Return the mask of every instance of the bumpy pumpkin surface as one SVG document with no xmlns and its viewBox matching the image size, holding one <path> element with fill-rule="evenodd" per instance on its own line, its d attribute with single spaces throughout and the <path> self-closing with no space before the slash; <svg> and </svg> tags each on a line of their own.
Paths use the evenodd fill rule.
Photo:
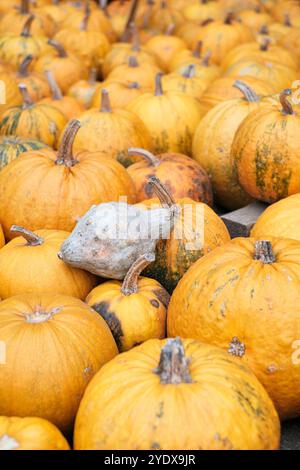
<svg viewBox="0 0 300 470">
<path fill-rule="evenodd" d="M 0 138 L 0 170 L 4 167 L 9 163 L 14 160 L 20 155 L 25 152 L 37 150 L 47 147 L 44 143 L 37 140 L 27 139 L 15 136 L 5 136 Z"/>
<path fill-rule="evenodd" d="M 75 425 L 74 445 L 77 450 L 97 449 L 108 450 L 134 450 L 184 450 L 277 449 L 279 444 L 279 421 L 273 405 L 265 390 L 248 368 L 239 364 L 225 352 L 218 348 L 188 339 L 182 341 L 178 338 L 163 341 L 157 340 L 149 340 L 142 345 L 120 355 L 102 368 L 89 385 L 81 402 Z"/>
<path fill-rule="evenodd" d="M 117 355 L 117 347 L 107 324 L 98 314 L 80 300 L 64 295 L 43 294 L 39 295 L 25 294 L 7 299 L 0 303 L 0 330 L 1 340 L 6 344 L 6 363 L 0 367 L 0 411 L 1 415 L 26 417 L 30 416 L 48 419 L 65 433 L 70 431 L 83 393 L 89 381 L 102 365 Z"/>
<path fill-rule="evenodd" d="M 0 416 L 0 450 L 69 450 L 70 448 L 66 440 L 56 426 L 44 419 L 32 417 L 24 417 L 26 418 Z"/>
<path fill-rule="evenodd" d="M 300 310 L 300 244 L 296 241 L 284 239 L 271 239 L 271 242 L 242 238 L 238 238 L 217 249 L 194 264 L 183 277 L 174 292 L 169 305 L 168 314 L 168 336 L 192 337 L 222 347 L 231 355 L 236 356 L 241 364 L 246 364 L 251 368 L 270 394 L 282 419 L 299 416 L 300 400 L 298 391 L 300 383 L 299 364 Z"/>
</svg>

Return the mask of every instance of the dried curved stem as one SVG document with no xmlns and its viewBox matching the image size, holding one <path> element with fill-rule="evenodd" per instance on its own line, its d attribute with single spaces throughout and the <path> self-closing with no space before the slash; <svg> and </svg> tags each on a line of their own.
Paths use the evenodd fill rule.
<svg viewBox="0 0 300 470">
<path fill-rule="evenodd" d="M 18 235 L 23 237 L 27 242 L 28 247 L 29 246 L 36 246 L 41 245 L 44 243 L 44 239 L 33 232 L 22 227 L 21 226 L 13 225 L 10 229 L 11 232 Z"/>
<path fill-rule="evenodd" d="M 131 50 L 135 52 L 139 52 L 141 49 L 140 37 L 139 32 L 135 25 L 134 25 L 132 37 L 132 45 Z"/>
<path fill-rule="evenodd" d="M 196 77 L 195 76 L 195 66 L 194 64 L 190 64 L 187 68 L 182 74 L 182 76 L 189 79 L 190 78 Z"/>
<path fill-rule="evenodd" d="M 156 194 L 159 199 L 161 204 L 163 205 L 167 205 L 169 208 L 173 208 L 176 204 L 176 202 L 175 201 L 166 188 L 157 177 L 153 176 L 149 178 L 148 183 L 153 189 L 154 193 Z"/>
<path fill-rule="evenodd" d="M 59 165 L 64 165 L 67 167 L 71 167 L 75 165 L 78 161 L 74 158 L 72 150 L 73 143 L 76 135 L 81 125 L 79 121 L 73 118 L 70 122 L 63 135 L 61 144 L 58 151 L 57 155 L 56 164 Z"/>
<path fill-rule="evenodd" d="M 263 240 L 259 240 L 255 242 L 254 249 L 255 249 L 254 254 L 254 259 L 260 261 L 265 264 L 271 264 L 275 262 L 276 260 L 275 256 L 273 252 L 272 245 L 270 241 Z"/>
<path fill-rule="evenodd" d="M 159 376 L 161 384 L 169 384 L 192 383 L 192 380 L 189 369 L 189 359 L 185 355 L 184 347 L 180 338 L 173 339 L 169 339 L 162 348 L 160 356 L 159 365 L 153 372 Z"/>
<path fill-rule="evenodd" d="M 292 93 L 292 90 L 290 89 L 285 89 L 287 90 L 283 90 L 280 94 L 280 102 L 282 106 L 282 110 L 283 114 L 288 115 L 293 115 L 294 113 L 294 111 L 292 105 L 288 99 L 288 95 L 289 97 Z"/>
<path fill-rule="evenodd" d="M 63 97 L 63 95 L 60 88 L 57 83 L 53 74 L 52 71 L 48 70 L 49 71 L 45 71 L 45 74 L 51 91 L 52 97 L 55 100 L 61 100 Z"/>
<path fill-rule="evenodd" d="M 161 96 L 163 95 L 162 80 L 163 73 L 161 72 L 160 72 L 156 74 L 155 81 L 155 96 Z"/>
<path fill-rule="evenodd" d="M 100 112 L 108 113 L 112 112 L 112 110 L 109 97 L 109 93 L 107 89 L 103 88 L 102 90 L 101 88 L 101 101 Z"/>
<path fill-rule="evenodd" d="M 25 21 L 21 34 L 22 37 L 28 37 L 32 34 L 30 32 L 32 23 L 35 17 L 34 15 L 30 15 L 26 21 Z"/>
<path fill-rule="evenodd" d="M 29 13 L 29 0 L 21 0 L 20 14 L 25 15 Z"/>
<path fill-rule="evenodd" d="M 23 107 L 29 107 L 33 105 L 34 103 L 32 99 L 29 94 L 27 87 L 25 84 L 22 83 L 18 85 L 18 87 L 22 96 L 23 102 Z"/>
<path fill-rule="evenodd" d="M 233 86 L 241 91 L 244 96 L 245 99 L 249 102 L 259 102 L 259 97 L 251 87 L 245 83 L 240 80 L 236 80 L 233 85 Z"/>
<path fill-rule="evenodd" d="M 57 41 L 53 39 L 49 39 L 47 43 L 55 48 L 57 52 L 59 57 L 64 58 L 62 57 L 67 57 L 67 53 L 63 45 Z"/>
<path fill-rule="evenodd" d="M 30 54 L 24 58 L 19 67 L 18 74 L 19 77 L 27 77 L 29 74 L 28 68 L 31 63 L 33 59 L 33 56 Z"/>
<path fill-rule="evenodd" d="M 121 291 L 124 295 L 128 296 L 137 292 L 138 290 L 138 279 L 142 271 L 151 263 L 155 261 L 155 255 L 150 253 L 149 254 L 145 254 L 139 257 L 132 265 L 126 275 L 122 284 Z"/>
<path fill-rule="evenodd" d="M 80 25 L 80 30 L 82 31 L 86 31 L 88 26 L 88 24 L 90 17 L 91 13 L 90 2 L 89 0 L 86 0 L 85 8 L 84 17 Z"/>
<path fill-rule="evenodd" d="M 128 150 L 128 154 L 131 155 L 138 155 L 144 157 L 152 166 L 156 167 L 160 165 L 161 161 L 153 154 L 149 151 L 141 148 L 129 148 Z"/>
<path fill-rule="evenodd" d="M 127 21 L 122 35 L 120 39 L 121 42 L 127 42 L 130 40 L 132 33 L 132 28 L 135 22 L 136 15 L 138 8 L 139 4 L 139 0 L 133 0 L 131 6 Z"/>
</svg>

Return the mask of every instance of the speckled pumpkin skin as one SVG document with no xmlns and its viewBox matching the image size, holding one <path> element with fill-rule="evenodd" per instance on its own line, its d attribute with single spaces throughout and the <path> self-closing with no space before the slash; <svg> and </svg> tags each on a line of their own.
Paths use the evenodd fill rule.
<svg viewBox="0 0 300 470">
<path fill-rule="evenodd" d="M 190 359 L 189 367 L 192 383 L 162 384 L 159 377 L 154 371 L 158 366 L 161 350 L 166 341 L 151 340 L 115 358 L 103 367 L 90 383 L 81 402 L 75 425 L 74 446 L 76 450 L 100 449 L 106 450 L 190 450 L 277 449 L 279 444 L 279 420 L 273 405 L 265 390 L 252 373 L 244 365 L 239 364 L 221 349 L 192 340 L 183 340 L 186 357 Z"/>
<path fill-rule="evenodd" d="M 154 262 L 145 269 L 144 274 L 159 281 L 170 294 L 172 292 L 184 274 L 194 262 L 217 247 L 229 241 L 230 236 L 224 223 L 210 207 L 205 204 L 200 202 L 196 202 L 189 198 L 182 198 L 175 201 L 181 209 L 181 213 L 171 233 L 170 239 L 166 240 L 160 240 L 156 246 L 156 258 Z M 159 205 L 158 200 L 154 198 L 143 202 L 138 205 L 150 208 Z M 181 232 L 181 226 L 185 227 L 182 234 L 182 238 L 176 234 Z M 199 237 L 195 236 L 199 233 Z"/>
<path fill-rule="evenodd" d="M 25 152 L 29 151 L 36 150 L 47 147 L 44 143 L 37 140 L 25 139 L 20 137 L 14 136 L 7 136 L 3 137 L 0 137 L 0 170 L 6 166 L 9 163 L 14 160 L 20 155 Z"/>
<path fill-rule="evenodd" d="M 234 337 L 245 345 L 245 354 L 237 359 L 240 363 L 249 366 L 268 391 L 282 419 L 299 416 L 300 404 L 299 388 L 300 384 L 299 342 L 300 336 L 300 245 L 296 241 L 284 239 L 271 239 L 276 262 L 271 264 L 264 264 L 258 260 L 254 260 L 254 238 L 238 238 L 219 248 L 195 263 L 180 281 L 171 298 L 168 311 L 168 336 L 191 337 L 228 349 Z"/>
<path fill-rule="evenodd" d="M 34 61 L 46 53 L 51 52 L 52 48 L 48 43 L 48 38 L 43 36 L 31 36 L 25 37 L 15 34 L 5 34 L 0 37 L 0 60 L 9 64 L 16 69 L 17 69 L 28 54 L 32 55 Z"/>
<path fill-rule="evenodd" d="M 251 112 L 238 129 L 232 144 L 231 154 L 237 173 L 240 184 L 247 193 L 257 199 L 268 202 L 274 202 L 293 194 L 300 192 L 300 167 L 299 158 L 300 136 L 300 113 L 295 105 L 293 115 L 287 115 L 283 113 L 280 105 L 267 107 Z"/>
</svg>

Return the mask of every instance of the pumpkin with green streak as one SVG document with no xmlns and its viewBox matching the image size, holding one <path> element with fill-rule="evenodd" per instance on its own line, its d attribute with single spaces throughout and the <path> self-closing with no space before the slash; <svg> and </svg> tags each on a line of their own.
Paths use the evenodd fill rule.
<svg viewBox="0 0 300 470">
<path fill-rule="evenodd" d="M 25 139 L 15 136 L 0 137 L 0 170 L 20 155 L 25 152 L 32 151 L 47 147 L 44 143 L 36 140 L 29 139 Z"/>
</svg>

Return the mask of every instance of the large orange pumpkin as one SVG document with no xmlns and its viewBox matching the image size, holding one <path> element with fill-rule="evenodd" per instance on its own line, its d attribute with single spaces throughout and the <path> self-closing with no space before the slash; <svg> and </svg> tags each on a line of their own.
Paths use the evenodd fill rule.
<svg viewBox="0 0 300 470">
<path fill-rule="evenodd" d="M 225 352 L 218 348 L 193 340 L 176 338 L 161 341 L 154 339 L 118 356 L 102 368 L 87 388 L 80 406 L 75 425 L 74 446 L 76 450 L 171 450 L 181 450 L 278 449 L 281 427 L 273 404 L 263 387 L 247 367 L 239 364 Z M 123 432 L 126 427 L 131 430 Z"/>
<path fill-rule="evenodd" d="M 24 294 L 4 300 L 0 304 L 0 331 L 1 341 L 5 344 L 6 360 L 0 367 L 0 414 L 5 416 L 38 417 L 47 419 L 57 426 L 64 432 L 70 432 L 83 393 L 89 381 L 102 365 L 113 358 L 117 353 L 117 347 L 107 324 L 98 314 L 80 300 L 65 295 L 45 294 Z"/>
<path fill-rule="evenodd" d="M 283 239 L 271 239 L 265 241 L 248 238 L 237 238 L 198 261 L 189 269 L 176 288 L 170 301 L 168 313 L 168 336 L 180 335 L 188 338 L 192 337 L 221 347 L 227 350 L 229 355 L 236 356 L 242 364 L 247 364 L 254 372 L 270 394 L 282 419 L 299 416 L 300 400 L 298 390 L 300 383 L 299 366 L 299 352 L 300 322 L 300 245 L 298 241 Z"/>
<path fill-rule="evenodd" d="M 47 147 L 44 143 L 36 140 L 26 139 L 21 138 L 16 136 L 5 136 L 0 138 L 0 170 L 20 155 L 25 152 L 29 151 L 36 150 Z"/>
<path fill-rule="evenodd" d="M 4 248 L 0 250 L 0 298 L 6 298 L 25 293 L 53 293 L 69 295 L 83 300 L 90 291 L 96 284 L 96 277 L 85 271 L 72 268 L 66 265 L 58 258 L 57 254 L 60 250 L 61 246 L 70 234 L 68 232 L 53 230 L 39 230 L 34 233 L 22 227 L 12 226 L 11 231 L 16 238 L 10 241 Z"/>
<path fill-rule="evenodd" d="M 12 417 L 0 416 L 0 450 L 69 450 L 70 448 L 68 443 L 56 426 L 44 419 L 32 417 Z"/>
<path fill-rule="evenodd" d="M 72 151 L 73 140 L 80 125 L 79 121 L 71 121 L 64 135 L 59 151 L 44 149 L 38 151 L 28 152 L 6 166 L 0 173 L 0 222 L 8 239 L 12 237 L 10 230 L 11 225 L 16 224 L 34 231 L 42 228 L 72 231 L 79 217 L 83 216 L 93 204 L 118 200 L 120 196 L 126 196 L 129 203 L 133 203 L 135 199 L 135 192 L 131 178 L 123 167 L 112 158 L 108 158 L 100 152 L 78 151 Z"/>
</svg>

